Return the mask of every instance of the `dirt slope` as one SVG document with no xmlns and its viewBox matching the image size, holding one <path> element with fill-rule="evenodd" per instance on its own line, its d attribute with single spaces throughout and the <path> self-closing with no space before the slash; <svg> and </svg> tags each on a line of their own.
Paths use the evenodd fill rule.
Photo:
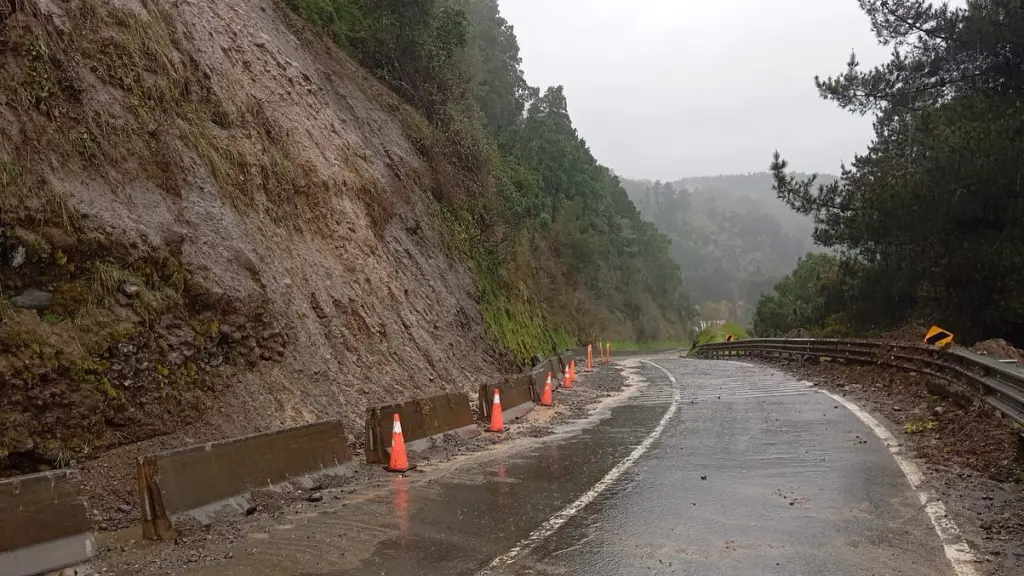
<svg viewBox="0 0 1024 576">
<path fill-rule="evenodd" d="M 161 436 L 143 447 L 181 444 L 340 416 L 357 432 L 365 406 L 454 390 L 468 390 L 510 366 L 505 356 L 492 348 L 474 301 L 475 289 L 467 270 L 447 256 L 432 194 L 439 186 L 411 142 L 423 127 L 415 115 L 338 51 L 308 33 L 273 0 L 0 0 L 0 381 L 0 462 L 9 474 L 87 458 L 119 447 L 126 457 L 141 449 L 134 443 Z"/>
</svg>

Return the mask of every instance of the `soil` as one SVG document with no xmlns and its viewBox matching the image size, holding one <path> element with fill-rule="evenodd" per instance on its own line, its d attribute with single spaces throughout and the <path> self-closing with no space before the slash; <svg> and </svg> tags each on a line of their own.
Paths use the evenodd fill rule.
<svg viewBox="0 0 1024 576">
<path fill-rule="evenodd" d="M 477 385 L 517 369 L 507 353 L 494 348 L 477 305 L 473 277 L 448 252 L 432 194 L 438 184 L 408 135 L 407 107 L 325 40 L 303 28 L 274 0 L 220 2 L 111 0 L 27 0 L 0 21 L 0 237 L 0 379 L 12 385 L 0 399 L 0 474 L 29 472 L 69 464 L 82 469 L 91 514 L 98 528 L 119 529 L 135 522 L 134 458 L 146 453 L 338 417 L 350 431 L 360 431 L 366 408 L 453 391 L 475 392 Z M 54 295 L 50 310 L 13 310 L 7 301 L 31 289 Z M 77 135 L 104 133 L 103 146 L 85 146 Z M 26 94 L 41 94 L 50 100 L 27 103 Z"/>
<path fill-rule="evenodd" d="M 976 343 L 972 348 L 975 352 L 1003 359 L 1013 360 L 1019 363 L 1024 359 L 1024 351 L 1021 351 L 1002 339 L 992 339 Z"/>
<path fill-rule="evenodd" d="M 818 363 L 781 360 L 771 364 L 821 387 L 844 395 L 891 424 L 890 429 L 927 468 L 926 476 L 931 486 L 944 502 L 969 542 L 982 559 L 981 572 L 990 576 L 1019 575 L 1024 558 L 1024 462 L 1021 458 L 1018 431 L 995 411 L 955 384 L 931 377 L 880 366 L 848 365 L 835 362 Z M 951 391 L 957 400 L 932 394 L 942 390 Z"/>
<path fill-rule="evenodd" d="M 919 343 L 923 342 L 928 330 L 926 327 L 910 323 L 892 331 L 885 333 L 880 336 L 881 340 L 892 342 Z"/>
<path fill-rule="evenodd" d="M 329 476 L 318 478 L 311 490 L 288 485 L 278 492 L 260 491 L 253 494 L 257 507 L 253 514 L 245 515 L 233 510 L 224 510 L 207 526 L 186 522 L 176 525 L 180 536 L 173 542 L 140 542 L 138 530 L 125 530 L 115 534 L 108 533 L 99 536 L 99 555 L 88 570 L 106 570 L 116 574 L 164 574 L 199 565 L 209 565 L 229 559 L 231 555 L 245 554 L 249 535 L 269 532 L 288 515 L 316 513 L 337 506 L 337 500 L 370 498 L 378 489 L 387 488 L 389 476 L 380 466 L 364 464 L 363 454 L 355 454 L 355 461 L 359 463 L 351 476 Z M 622 393 L 626 380 L 619 366 L 601 365 L 594 373 L 582 374 L 576 386 L 571 391 L 559 389 L 555 392 L 553 408 L 537 408 L 516 422 L 507 422 L 504 434 L 486 434 L 467 440 L 451 434 L 439 439 L 432 448 L 411 455 L 411 461 L 418 466 L 405 475 L 429 475 L 445 469 L 444 465 L 467 455 L 514 443 L 517 439 L 541 437 L 551 434 L 557 426 L 588 417 L 600 400 Z M 316 492 L 323 500 L 312 502 L 310 497 Z"/>
</svg>

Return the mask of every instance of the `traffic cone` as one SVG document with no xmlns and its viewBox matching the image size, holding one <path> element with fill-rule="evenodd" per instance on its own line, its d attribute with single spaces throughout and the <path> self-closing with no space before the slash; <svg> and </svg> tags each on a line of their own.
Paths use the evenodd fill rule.
<svg viewBox="0 0 1024 576">
<path fill-rule="evenodd" d="M 570 363 L 570 381 L 573 385 L 575 382 L 577 377 L 576 374 L 575 364 L 575 360 L 573 359 Z"/>
<path fill-rule="evenodd" d="M 384 467 L 389 472 L 403 473 L 415 468 L 415 465 L 409 465 L 401 425 L 399 414 L 395 413 L 393 421 L 393 432 L 392 445 L 389 465 Z"/>
<path fill-rule="evenodd" d="M 502 411 L 500 400 L 500 390 L 495 388 L 494 393 L 490 426 L 487 431 L 499 433 L 504 431 Z"/>
<path fill-rule="evenodd" d="M 593 370 L 593 354 L 592 345 L 588 344 L 587 353 L 587 370 Z"/>
<path fill-rule="evenodd" d="M 541 406 L 553 406 L 553 397 L 552 388 L 551 373 L 549 372 L 541 398 L 540 403 Z"/>
<path fill-rule="evenodd" d="M 574 386 L 571 379 L 568 364 L 565 368 L 563 376 L 563 388 L 570 389 Z"/>
</svg>

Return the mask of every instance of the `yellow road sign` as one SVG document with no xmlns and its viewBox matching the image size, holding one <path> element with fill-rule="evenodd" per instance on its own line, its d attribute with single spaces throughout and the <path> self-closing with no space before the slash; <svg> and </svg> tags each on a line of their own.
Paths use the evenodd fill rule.
<svg viewBox="0 0 1024 576">
<path fill-rule="evenodd" d="M 945 347 L 952 343 L 954 339 L 954 333 L 933 325 L 929 330 L 925 338 L 925 343 L 939 347 Z"/>
</svg>

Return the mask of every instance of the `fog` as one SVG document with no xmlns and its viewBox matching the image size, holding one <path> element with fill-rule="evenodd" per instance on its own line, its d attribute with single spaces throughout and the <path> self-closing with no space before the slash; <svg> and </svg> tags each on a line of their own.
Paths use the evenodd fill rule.
<svg viewBox="0 0 1024 576">
<path fill-rule="evenodd" d="M 890 49 L 878 45 L 867 19 L 855 0 L 780 0 L 776 2 L 745 0 L 501 0 L 501 12 L 516 28 L 528 81 L 537 86 L 564 85 L 574 123 L 600 162 L 626 177 L 671 180 L 686 176 L 763 171 L 777 147 L 797 171 L 837 173 L 841 162 L 866 148 L 872 137 L 871 119 L 853 115 L 820 98 L 814 84 L 815 74 L 825 77 L 842 72 L 853 48 L 864 66 L 886 61 Z"/>
</svg>

